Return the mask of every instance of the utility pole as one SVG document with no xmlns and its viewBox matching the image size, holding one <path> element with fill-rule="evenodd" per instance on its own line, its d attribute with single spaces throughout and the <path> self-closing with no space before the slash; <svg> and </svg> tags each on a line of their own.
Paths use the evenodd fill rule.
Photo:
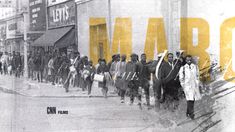
<svg viewBox="0 0 235 132">
<path fill-rule="evenodd" d="M 24 21 L 24 28 L 23 26 L 24 30 L 24 36 L 23 34 L 24 38 L 24 77 L 27 78 L 28 74 L 28 58 L 27 53 L 28 49 L 26 48 L 28 48 L 27 37 L 27 21 L 26 17 L 28 16 L 26 16 L 28 12 L 27 13 L 27 9 L 23 9 L 23 14 L 22 12 Z"/>
</svg>

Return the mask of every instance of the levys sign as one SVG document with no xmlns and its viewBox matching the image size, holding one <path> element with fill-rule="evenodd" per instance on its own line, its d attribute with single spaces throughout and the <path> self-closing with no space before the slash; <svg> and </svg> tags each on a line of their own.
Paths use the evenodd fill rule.
<svg viewBox="0 0 235 132">
<path fill-rule="evenodd" d="M 69 1 L 69 2 L 64 3 L 48 7 L 48 28 L 53 28 L 65 26 L 72 25 L 76 24 L 75 23 L 75 3 L 73 1 Z"/>
</svg>

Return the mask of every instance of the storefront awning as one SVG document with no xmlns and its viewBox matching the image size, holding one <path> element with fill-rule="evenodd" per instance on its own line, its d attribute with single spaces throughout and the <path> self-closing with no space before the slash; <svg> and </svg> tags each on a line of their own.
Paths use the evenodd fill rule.
<svg viewBox="0 0 235 132">
<path fill-rule="evenodd" d="M 56 42 L 54 46 L 58 48 L 62 48 L 70 46 L 75 45 L 75 29 L 72 29 L 60 39 Z"/>
<path fill-rule="evenodd" d="M 64 28 L 60 28 L 48 30 L 39 38 L 32 43 L 32 46 L 55 46 L 57 42 L 60 42 L 58 41 L 63 40 L 72 29 L 74 27 L 62 27 Z"/>
</svg>

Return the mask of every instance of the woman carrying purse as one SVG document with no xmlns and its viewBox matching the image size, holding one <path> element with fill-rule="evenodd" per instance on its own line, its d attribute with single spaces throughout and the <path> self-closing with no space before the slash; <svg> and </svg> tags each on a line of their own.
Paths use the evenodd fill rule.
<svg viewBox="0 0 235 132">
<path fill-rule="evenodd" d="M 102 90 L 101 90 L 104 97 L 107 98 L 108 86 L 107 88 L 106 83 L 107 81 L 105 75 L 106 77 L 108 73 L 109 75 L 109 70 L 107 64 L 106 66 L 106 62 L 105 59 L 103 59 L 100 64 L 100 65 L 97 70 L 97 74 L 100 74 L 104 76 L 104 78 L 103 82 L 99 82 L 98 86 L 102 88 Z"/>
</svg>

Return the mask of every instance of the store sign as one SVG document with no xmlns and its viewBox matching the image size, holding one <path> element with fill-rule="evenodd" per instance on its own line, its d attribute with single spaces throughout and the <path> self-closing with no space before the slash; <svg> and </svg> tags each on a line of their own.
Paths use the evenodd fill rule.
<svg viewBox="0 0 235 132">
<path fill-rule="evenodd" d="M 6 24 L 0 24 L 0 39 L 4 39 L 6 36 Z"/>
<path fill-rule="evenodd" d="M 16 0 L 0 0 L 0 8 L 15 8 L 16 4 Z"/>
<path fill-rule="evenodd" d="M 21 18 L 18 18 L 7 21 L 6 28 L 6 39 L 10 39 L 15 38 L 22 37 L 23 33 L 24 22 L 23 21 L 23 17 L 19 17 Z"/>
<path fill-rule="evenodd" d="M 45 31 L 46 29 L 46 4 L 45 0 L 29 0 L 29 7 L 30 23 L 30 30 L 33 31 Z"/>
<path fill-rule="evenodd" d="M 48 28 L 63 27 L 61 26 L 74 25 L 75 23 L 75 3 L 73 1 L 69 1 L 71 2 L 68 2 L 61 4 L 49 7 L 48 8 Z"/>
<path fill-rule="evenodd" d="M 68 1 L 70 0 L 48 0 L 48 6 L 52 6 L 58 4 Z"/>
</svg>

